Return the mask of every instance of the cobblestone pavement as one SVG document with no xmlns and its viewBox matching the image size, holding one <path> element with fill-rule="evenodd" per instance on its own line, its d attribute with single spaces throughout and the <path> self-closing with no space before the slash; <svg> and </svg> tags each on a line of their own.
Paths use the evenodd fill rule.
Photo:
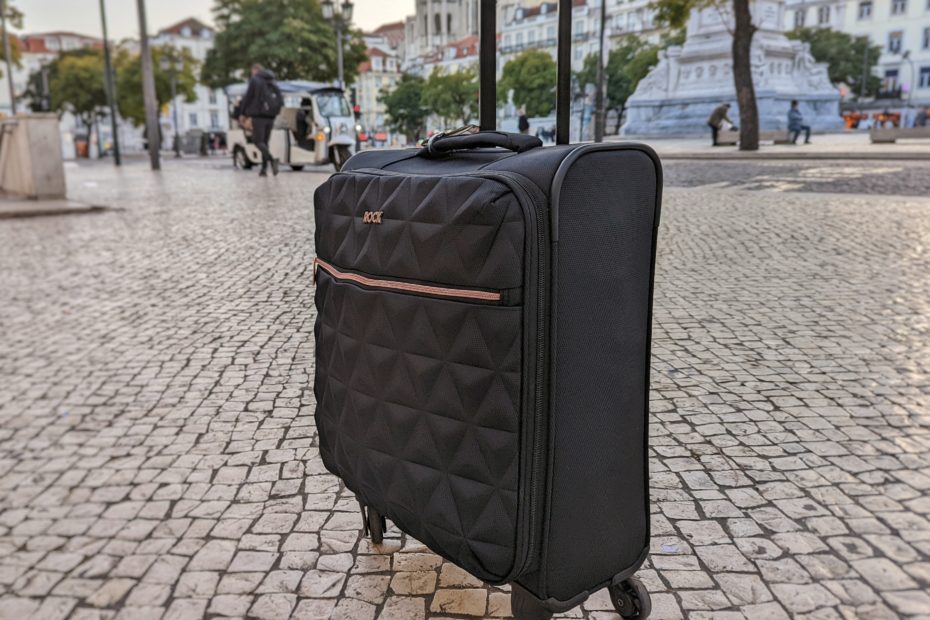
<svg viewBox="0 0 930 620">
<path fill-rule="evenodd" d="M 666 184 L 672 186 L 697 187 L 718 187 L 735 189 L 801 192 L 824 192 L 885 195 L 930 196 L 930 161 L 894 161 L 870 160 L 846 161 L 824 160 L 796 161 L 766 160 L 730 160 L 710 161 L 676 160 L 666 162 Z"/>
<path fill-rule="evenodd" d="M 320 465 L 312 416 L 312 189 L 325 175 L 287 173 L 276 179 L 170 162 L 160 178 L 136 163 L 117 173 L 101 165 L 69 170 L 73 198 L 123 207 L 103 214 L 0 221 L 0 618 L 172 618 L 226 616 L 372 619 L 508 616 L 508 590 L 485 586 L 391 529 L 385 545 L 375 548 L 362 538 L 355 502 Z M 658 264 L 652 387 L 653 554 L 640 574 L 653 593 L 654 619 L 930 618 L 930 200 L 921 198 L 671 188 L 667 191 Z M 566 617 L 616 618 L 603 592 Z"/>
</svg>

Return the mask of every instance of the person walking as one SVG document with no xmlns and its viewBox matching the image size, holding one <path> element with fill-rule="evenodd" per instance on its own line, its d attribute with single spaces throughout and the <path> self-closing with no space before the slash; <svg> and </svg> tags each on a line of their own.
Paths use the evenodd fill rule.
<svg viewBox="0 0 930 620">
<path fill-rule="evenodd" d="M 524 109 L 520 109 L 518 119 L 518 129 L 521 134 L 529 134 L 530 126 L 529 122 Z"/>
<path fill-rule="evenodd" d="M 267 176 L 267 168 L 270 162 L 273 174 L 277 176 L 279 172 L 278 161 L 271 155 L 269 144 L 275 119 L 283 106 L 283 96 L 275 81 L 274 74 L 257 63 L 252 66 L 248 87 L 239 107 L 240 125 L 245 126 L 247 118 L 251 123 L 252 141 L 262 154 L 262 163 L 259 176 Z"/>
<path fill-rule="evenodd" d="M 811 144 L 810 137 L 811 130 L 810 126 L 803 123 L 803 115 L 799 109 L 799 102 L 796 100 L 792 100 L 788 114 L 788 129 L 791 134 L 791 143 L 796 144 L 801 132 L 805 132 L 805 144 Z"/>
<path fill-rule="evenodd" d="M 712 146 L 719 146 L 718 138 L 720 130 L 724 121 L 734 125 L 728 114 L 730 107 L 730 103 L 723 103 L 715 108 L 709 117 L 707 123 L 712 132 Z"/>
</svg>

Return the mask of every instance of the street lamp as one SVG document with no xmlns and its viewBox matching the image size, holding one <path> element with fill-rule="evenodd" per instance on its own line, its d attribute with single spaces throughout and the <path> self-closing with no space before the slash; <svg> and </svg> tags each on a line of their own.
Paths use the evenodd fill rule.
<svg viewBox="0 0 930 620">
<path fill-rule="evenodd" d="M 914 89 L 914 65 L 913 61 L 910 57 L 910 50 L 905 50 L 902 56 L 902 60 L 908 62 L 910 67 L 910 78 L 908 86 L 907 106 L 910 107 L 911 105 L 913 89 Z"/>
<path fill-rule="evenodd" d="M 181 157 L 179 136 L 179 126 L 177 106 L 177 73 L 183 69 L 182 60 L 176 56 L 175 50 L 171 47 L 170 51 L 161 57 L 160 62 L 162 70 L 169 73 L 172 103 L 172 115 L 174 128 L 173 145 L 176 159 Z"/>
<path fill-rule="evenodd" d="M 345 88 L 344 73 L 343 50 L 343 32 L 351 23 L 354 5 L 350 0 L 344 0 L 339 7 L 340 11 L 336 11 L 337 5 L 333 0 L 324 0 L 321 4 L 323 16 L 332 26 L 335 29 L 337 42 L 337 63 L 339 87 L 344 90 Z"/>
<path fill-rule="evenodd" d="M 12 59 L 10 39 L 6 21 L 7 4 L 5 0 L 0 0 L 0 34 L 2 34 L 2 42 L 5 61 L 12 115 L 15 116 L 17 112 L 16 97 L 13 79 L 12 68 Z"/>
</svg>

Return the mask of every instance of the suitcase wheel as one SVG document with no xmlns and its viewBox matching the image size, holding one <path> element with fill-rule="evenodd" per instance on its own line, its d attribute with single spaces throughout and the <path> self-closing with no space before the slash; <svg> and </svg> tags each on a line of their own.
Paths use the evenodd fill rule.
<svg viewBox="0 0 930 620">
<path fill-rule="evenodd" d="M 549 620 L 553 617 L 553 612 L 549 611 L 540 600 L 536 598 L 521 588 L 517 587 L 512 587 L 511 602 L 512 612 L 515 620 Z"/>
<path fill-rule="evenodd" d="M 359 502 L 363 521 L 363 528 L 364 534 L 370 537 L 373 544 L 382 544 L 384 533 L 386 530 L 386 518 L 373 509 Z"/>
<path fill-rule="evenodd" d="M 651 611 L 651 601 L 649 593 L 639 578 L 631 577 L 619 583 L 611 584 L 608 589 L 615 609 L 622 618 L 642 620 L 647 619 Z"/>
</svg>

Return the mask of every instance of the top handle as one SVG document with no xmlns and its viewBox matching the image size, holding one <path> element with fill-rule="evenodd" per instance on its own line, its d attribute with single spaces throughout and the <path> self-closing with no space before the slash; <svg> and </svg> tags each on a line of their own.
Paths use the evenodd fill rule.
<svg viewBox="0 0 930 620">
<path fill-rule="evenodd" d="M 496 130 L 497 87 L 496 80 L 497 47 L 496 38 L 496 0 L 480 0 L 479 79 L 479 122 L 481 131 Z M 572 0 L 558 0 L 557 96 L 556 117 L 556 144 L 565 144 L 569 142 L 571 89 L 571 34 Z"/>
</svg>

